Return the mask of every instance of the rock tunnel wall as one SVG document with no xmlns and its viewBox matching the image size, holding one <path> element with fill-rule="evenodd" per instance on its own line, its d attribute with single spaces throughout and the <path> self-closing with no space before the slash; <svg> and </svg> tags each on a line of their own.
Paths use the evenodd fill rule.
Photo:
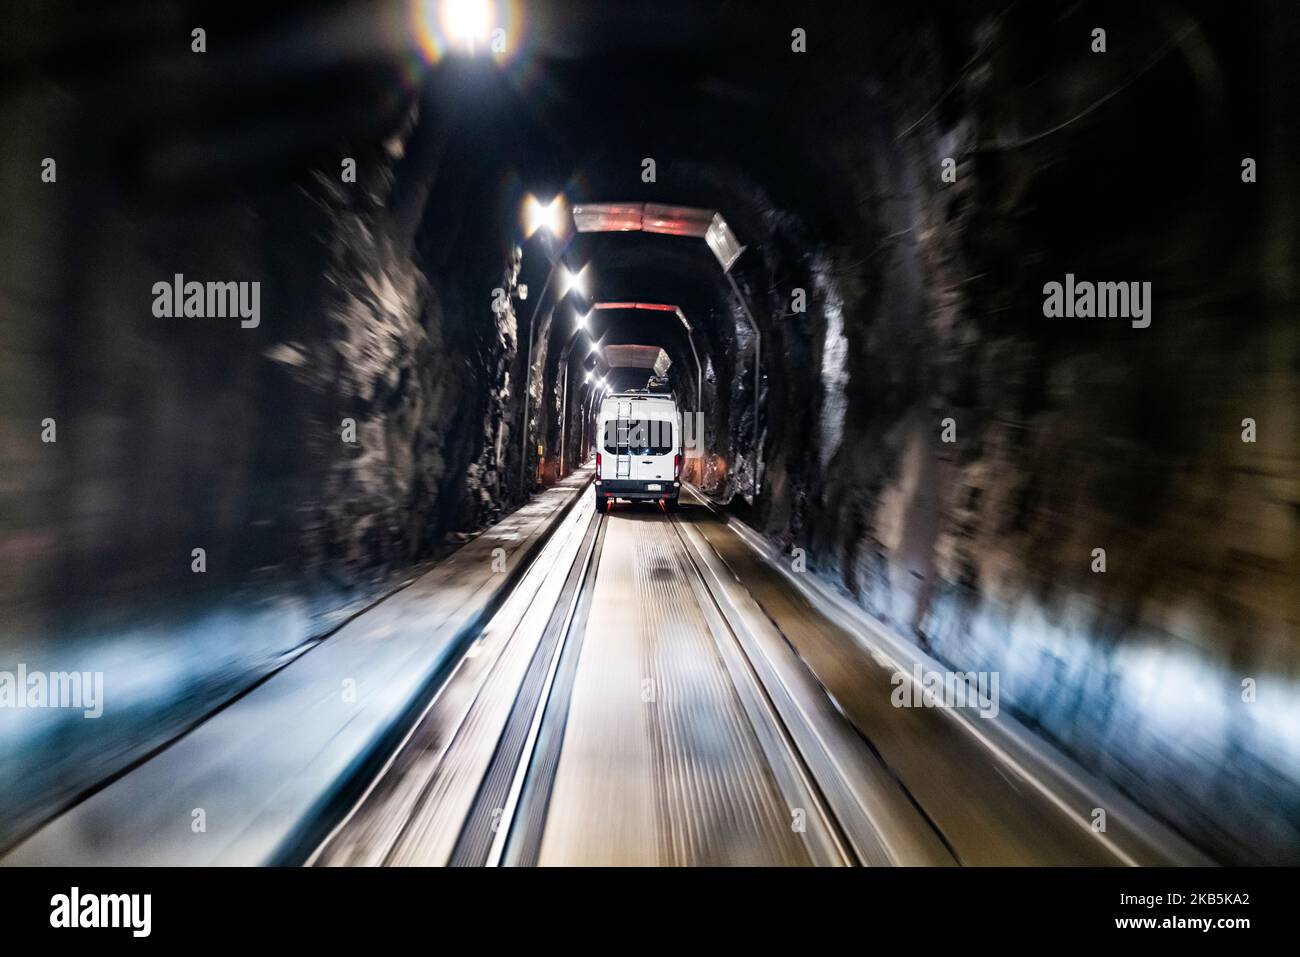
<svg viewBox="0 0 1300 957">
<path fill-rule="evenodd" d="M 766 244 L 767 316 L 765 494 L 751 520 L 782 546 L 807 548 L 811 567 L 851 593 L 863 607 L 958 671 L 999 671 L 1003 706 L 1224 861 L 1295 861 L 1300 854 L 1300 724 L 1300 528 L 1300 396 L 1294 316 L 1295 186 L 1285 169 L 1295 148 L 1294 124 L 1260 111 L 1296 38 L 1273 20 L 1176 19 L 1172 48 L 1151 40 L 1141 15 L 1106 19 L 1119 53 L 1099 77 L 1085 42 L 1045 71 L 1041 60 L 1090 32 L 1091 20 L 1043 12 L 1039 23 L 1009 33 L 995 19 L 934 29 L 895 61 L 881 82 L 847 95 L 821 123 L 843 204 L 861 217 L 827 241 L 803 246 L 808 227 L 787 221 L 788 251 Z M 1070 272 L 1080 280 L 1152 282 L 1152 322 L 1146 329 L 1121 319 L 1045 319 L 1043 285 Z M 1249 185 L 1240 176 L 1245 155 L 1279 174 Z M 806 316 L 789 309 L 795 285 L 811 294 Z M 944 157 L 955 157 L 955 183 L 940 176 Z M 1245 418 L 1257 424 L 1255 442 L 1242 441 Z M 1105 548 L 1105 572 L 1096 571 L 1095 548 Z"/>
<path fill-rule="evenodd" d="M 148 81 L 117 63 L 99 77 L 73 76 L 59 87 L 34 83 L 7 88 L 0 114 L 13 144 L 0 161 L 4 206 L 0 245 L 15 257 L 5 264 L 0 385 L 3 452 L 0 671 L 104 671 L 106 710 L 95 721 L 66 710 L 0 712 L 0 847 L 82 791 L 165 741 L 323 635 L 511 503 L 503 482 L 517 402 L 510 385 L 518 363 L 513 305 L 493 311 L 488 288 L 512 289 L 518 265 L 492 245 L 472 264 L 437 254 L 457 247 L 459 221 L 422 208 L 433 164 L 404 164 L 408 146 L 418 147 L 418 106 L 378 92 L 365 74 L 354 82 L 373 120 L 346 118 L 297 149 L 228 169 L 217 131 L 195 127 L 197 166 L 187 169 L 149 129 L 185 128 L 176 116 L 120 115 L 116 95 Z M 259 320 L 154 315 L 154 283 L 186 280 L 260 283 Z M 170 77 L 176 101 L 207 120 L 221 112 L 203 68 L 186 59 Z M 291 111 L 273 88 L 269 106 L 281 124 Z M 45 156 L 56 157 L 56 182 L 40 183 Z M 342 158 L 356 160 L 356 182 L 343 181 Z"/>
</svg>

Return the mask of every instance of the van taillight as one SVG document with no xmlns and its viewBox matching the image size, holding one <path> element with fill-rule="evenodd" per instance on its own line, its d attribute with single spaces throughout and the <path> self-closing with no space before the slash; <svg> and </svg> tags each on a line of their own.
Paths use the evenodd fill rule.
<svg viewBox="0 0 1300 957">
<path fill-rule="evenodd" d="M 674 478 L 679 480 L 681 472 L 682 458 L 680 453 L 674 455 Z"/>
<path fill-rule="evenodd" d="M 596 456 L 596 463 L 595 467 L 597 476 L 601 475 L 601 454 L 598 452 Z"/>
</svg>

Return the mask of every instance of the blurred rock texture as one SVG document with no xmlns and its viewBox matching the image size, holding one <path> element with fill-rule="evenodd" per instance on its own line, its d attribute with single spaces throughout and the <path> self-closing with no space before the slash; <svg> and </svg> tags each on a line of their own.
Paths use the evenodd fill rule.
<svg viewBox="0 0 1300 957">
<path fill-rule="evenodd" d="M 5 47 L 7 75 L 0 111 L 11 146 L 0 155 L 1 249 L 0 419 L 4 440 L 0 490 L 0 670 L 104 670 L 108 708 L 96 722 L 73 711 L 0 711 L 0 847 L 101 779 L 173 736 L 495 516 L 511 501 L 503 487 L 516 339 L 513 309 L 492 310 L 491 288 L 511 289 L 518 269 L 509 249 L 467 234 L 464 218 L 439 214 L 448 197 L 431 189 L 439 143 L 423 128 L 415 88 L 384 58 L 300 63 L 297 78 L 246 68 L 259 31 L 232 12 L 204 20 L 215 42 L 205 58 L 174 41 L 169 7 L 141 13 L 120 41 L 112 8 L 75 11 L 53 5 L 22 21 Z M 232 318 L 155 318 L 152 286 L 177 274 L 188 280 L 261 282 L 260 324 L 245 330 Z M 57 182 L 38 180 L 45 156 L 57 158 Z M 487 250 L 471 268 L 456 253 L 463 245 Z M 40 441 L 45 418 L 56 420 L 57 443 Z M 356 182 L 342 181 L 344 157 L 356 160 Z M 206 572 L 191 570 L 196 547 L 205 550 Z"/>
<path fill-rule="evenodd" d="M 1004 706 L 1224 860 L 1274 862 L 1300 860 L 1300 345 L 1295 318 L 1297 226 L 1295 87 L 1288 64 L 1297 51 L 1295 16 L 1279 3 L 1242 14 L 1172 4 L 1140 10 L 1088 4 L 1061 14 L 1049 5 L 1015 9 L 1015 17 L 942 18 L 898 52 L 877 83 L 847 89 L 822 119 L 825 143 L 860 227 L 818 256 L 772 263 L 773 275 L 801 269 L 819 307 L 770 355 L 769 409 L 803 409 L 809 363 L 822 369 L 816 422 L 798 412 L 768 418 L 766 492 L 758 522 L 779 543 L 808 548 L 815 564 L 878 616 L 958 670 L 999 670 Z M 1083 279 L 1153 282 L 1153 323 L 1138 330 L 1122 319 L 1044 319 L 1042 285 L 1069 272 Z M 1109 27 L 1109 53 L 1092 55 L 1087 39 L 1094 24 Z M 1240 179 L 1246 155 L 1271 172 L 1252 185 Z M 957 159 L 955 184 L 939 179 L 943 157 Z M 1091 572 L 1093 548 L 1106 549 L 1106 573 Z M 1258 442 L 1241 441 L 1246 418 L 1258 424 Z M 956 442 L 941 442 L 942 420 L 954 419 Z"/>
</svg>

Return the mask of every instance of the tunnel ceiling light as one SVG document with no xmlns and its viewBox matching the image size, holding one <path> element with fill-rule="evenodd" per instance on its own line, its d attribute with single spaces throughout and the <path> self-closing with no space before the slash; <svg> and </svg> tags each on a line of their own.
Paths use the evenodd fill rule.
<svg viewBox="0 0 1300 957">
<path fill-rule="evenodd" d="M 576 272 L 571 272 L 566 266 L 560 266 L 561 297 L 567 295 L 571 292 L 576 292 L 585 298 L 588 294 L 587 270 L 585 266 Z"/>
<path fill-rule="evenodd" d="M 566 204 L 562 195 L 555 196 L 549 204 L 543 204 L 534 195 L 530 194 L 525 197 L 523 208 L 523 214 L 525 237 L 530 237 L 540 229 L 548 232 L 553 236 L 559 238 L 567 231 Z"/>
<path fill-rule="evenodd" d="M 590 310 L 584 314 L 575 312 L 576 324 L 577 329 L 587 332 L 588 330 L 588 320 L 591 314 Z"/>
<path fill-rule="evenodd" d="M 589 371 L 585 374 L 584 382 L 589 383 L 593 380 L 593 372 Z"/>
<path fill-rule="evenodd" d="M 442 0 L 442 23 L 449 37 L 468 43 L 472 52 L 475 43 L 485 43 L 493 24 L 493 10 L 490 0 Z"/>
</svg>

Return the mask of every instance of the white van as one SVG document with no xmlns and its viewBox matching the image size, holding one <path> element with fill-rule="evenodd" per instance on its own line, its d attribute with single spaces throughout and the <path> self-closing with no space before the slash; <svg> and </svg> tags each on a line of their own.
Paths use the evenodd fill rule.
<svg viewBox="0 0 1300 957">
<path fill-rule="evenodd" d="M 657 501 L 664 503 L 666 508 L 675 509 L 679 499 L 681 469 L 683 464 L 682 425 L 675 401 L 668 395 L 649 393 L 643 390 L 608 395 L 602 402 L 597 423 L 596 475 L 594 484 L 597 510 L 604 512 L 614 499 Z"/>
</svg>

